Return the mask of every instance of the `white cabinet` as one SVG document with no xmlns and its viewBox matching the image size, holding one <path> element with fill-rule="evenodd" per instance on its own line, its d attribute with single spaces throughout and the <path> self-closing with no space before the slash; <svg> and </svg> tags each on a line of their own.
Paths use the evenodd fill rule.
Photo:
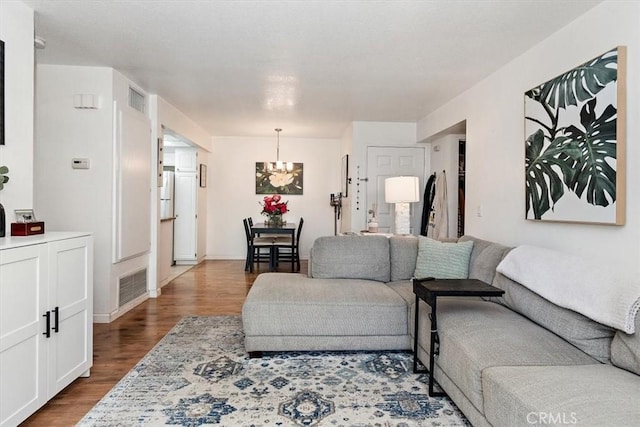
<svg viewBox="0 0 640 427">
<path fill-rule="evenodd" d="M 48 257 L 46 245 L 36 245 L 0 251 L 0 378 L 0 425 L 5 426 L 16 425 L 38 409 L 47 401 L 47 342 L 42 335 L 44 324 L 43 315 L 47 310 L 47 268 Z"/>
<path fill-rule="evenodd" d="M 175 151 L 175 172 L 197 172 L 197 150 L 190 148 L 177 148 Z"/>
<path fill-rule="evenodd" d="M 0 238 L 0 379 L 0 426 L 14 426 L 21 422 L 79 376 L 88 375 L 92 362 L 93 239 L 90 235 L 82 233 L 49 233 L 41 236 Z"/>
</svg>

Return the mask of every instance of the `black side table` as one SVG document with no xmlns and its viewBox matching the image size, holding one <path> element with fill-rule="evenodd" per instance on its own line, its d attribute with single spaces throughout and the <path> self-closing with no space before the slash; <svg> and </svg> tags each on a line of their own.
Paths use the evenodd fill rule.
<svg viewBox="0 0 640 427">
<path fill-rule="evenodd" d="M 429 377 L 428 392 L 429 396 L 446 396 L 445 392 L 434 392 L 433 388 L 434 382 L 434 370 L 435 356 L 439 354 L 439 337 L 437 327 L 437 312 L 436 310 L 438 297 L 467 297 L 471 296 L 486 297 L 495 297 L 503 295 L 504 291 L 479 280 L 473 279 L 435 279 L 431 277 L 422 279 L 412 279 L 415 298 L 414 337 L 413 360 L 413 369 L 414 373 L 430 373 Z M 418 365 L 419 359 L 417 355 L 418 345 L 419 299 L 424 301 L 432 308 L 429 317 L 431 321 L 429 367 L 428 369 L 418 369 Z"/>
</svg>

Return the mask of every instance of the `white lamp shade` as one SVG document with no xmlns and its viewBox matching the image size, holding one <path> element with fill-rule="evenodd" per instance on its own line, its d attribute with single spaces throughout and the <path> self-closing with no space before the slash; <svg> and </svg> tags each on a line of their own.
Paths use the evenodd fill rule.
<svg viewBox="0 0 640 427">
<path fill-rule="evenodd" d="M 401 176 L 397 177 L 385 178 L 385 201 L 388 203 L 417 202 L 420 200 L 419 178 L 412 176 Z"/>
</svg>

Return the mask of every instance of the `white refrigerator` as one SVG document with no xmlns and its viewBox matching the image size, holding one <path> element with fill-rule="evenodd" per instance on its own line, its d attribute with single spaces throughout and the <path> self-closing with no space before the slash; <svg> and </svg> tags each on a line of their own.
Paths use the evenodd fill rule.
<svg viewBox="0 0 640 427">
<path fill-rule="evenodd" d="M 174 201 L 175 192 L 174 188 L 175 180 L 175 175 L 173 171 L 163 171 L 163 184 L 161 188 L 160 196 L 161 212 L 160 219 L 175 218 Z"/>
</svg>

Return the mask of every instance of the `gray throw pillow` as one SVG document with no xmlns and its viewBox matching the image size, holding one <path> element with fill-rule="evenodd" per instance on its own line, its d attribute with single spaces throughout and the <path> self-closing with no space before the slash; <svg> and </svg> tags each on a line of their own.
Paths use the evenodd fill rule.
<svg viewBox="0 0 640 427">
<path fill-rule="evenodd" d="M 418 244 L 418 252 L 414 277 L 418 278 L 433 277 L 440 279 L 464 279 L 468 278 L 469 262 L 474 242 L 468 241 L 455 243 L 443 242 L 420 236 Z"/>
</svg>

